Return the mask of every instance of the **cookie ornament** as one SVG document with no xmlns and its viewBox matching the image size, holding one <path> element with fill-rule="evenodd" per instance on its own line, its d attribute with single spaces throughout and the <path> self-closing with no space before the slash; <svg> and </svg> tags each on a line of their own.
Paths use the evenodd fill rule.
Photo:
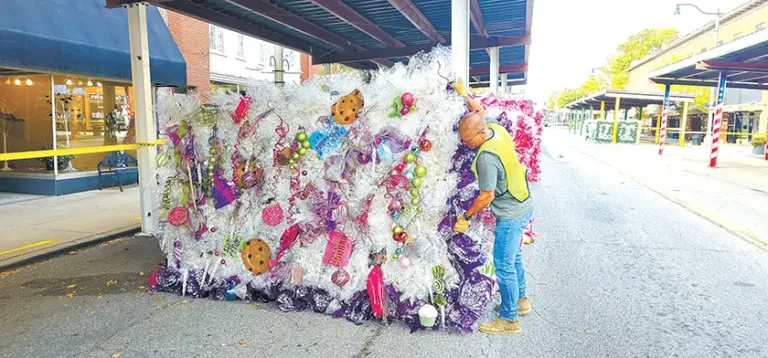
<svg viewBox="0 0 768 358">
<path fill-rule="evenodd" d="M 265 241 L 255 238 L 246 242 L 242 251 L 242 260 L 246 269 L 255 275 L 261 275 L 269 270 L 270 248 Z"/>
<path fill-rule="evenodd" d="M 345 125 L 353 123 L 359 118 L 359 114 L 364 106 L 364 99 L 361 92 L 357 89 L 356 89 L 349 94 L 340 98 L 335 104 L 331 106 L 331 113 L 335 121 L 340 124 Z"/>
</svg>

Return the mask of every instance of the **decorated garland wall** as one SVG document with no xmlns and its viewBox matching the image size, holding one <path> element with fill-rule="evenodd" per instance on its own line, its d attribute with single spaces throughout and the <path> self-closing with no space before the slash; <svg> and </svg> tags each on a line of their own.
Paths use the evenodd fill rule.
<svg viewBox="0 0 768 358">
<path fill-rule="evenodd" d="M 157 154 L 156 192 L 161 227 L 158 237 L 168 262 L 149 277 L 149 288 L 192 297 L 250 301 L 274 301 L 284 312 L 309 309 L 360 323 L 370 318 L 405 322 L 413 330 L 433 327 L 470 332 L 491 303 L 495 277 L 489 254 L 492 243 L 493 216 L 484 211 L 465 235 L 451 232 L 455 218 L 469 207 L 477 192 L 477 184 L 470 167 L 475 153 L 458 142 L 457 122 L 466 111 L 465 100 L 455 93 L 441 72 L 450 73 L 449 50 L 439 49 L 415 56 L 408 64 L 377 71 L 366 81 L 356 72 L 317 77 L 300 85 L 277 87 L 270 83 L 251 83 L 245 96 L 232 93 L 211 94 L 203 97 L 162 94 L 156 107 L 167 144 Z M 523 145 L 518 150 L 522 161 L 531 168 L 530 179 L 537 179 L 541 118 L 528 101 L 487 97 L 481 102 Z"/>
</svg>

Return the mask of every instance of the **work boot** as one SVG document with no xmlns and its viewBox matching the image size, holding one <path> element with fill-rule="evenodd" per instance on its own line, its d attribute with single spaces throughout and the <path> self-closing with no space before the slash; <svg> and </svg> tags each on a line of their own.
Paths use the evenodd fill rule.
<svg viewBox="0 0 768 358">
<path fill-rule="evenodd" d="M 529 300 L 525 297 L 518 300 L 518 314 L 522 316 L 526 315 L 532 311 L 532 307 Z M 496 305 L 495 307 L 495 311 L 498 312 L 500 311 L 500 305 Z"/>
<path fill-rule="evenodd" d="M 507 321 L 497 317 L 493 320 L 480 325 L 478 330 L 483 333 L 490 334 L 517 334 L 523 331 L 522 330 L 519 318 L 512 321 Z"/>
</svg>

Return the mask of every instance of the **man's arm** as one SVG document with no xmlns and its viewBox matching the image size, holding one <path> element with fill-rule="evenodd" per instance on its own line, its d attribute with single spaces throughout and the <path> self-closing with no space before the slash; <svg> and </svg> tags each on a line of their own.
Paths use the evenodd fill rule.
<svg viewBox="0 0 768 358">
<path fill-rule="evenodd" d="M 473 203 L 464 215 L 468 219 L 481 211 L 489 205 L 494 200 L 495 196 L 495 190 L 490 190 L 486 191 L 481 189 L 480 193 Z"/>
</svg>

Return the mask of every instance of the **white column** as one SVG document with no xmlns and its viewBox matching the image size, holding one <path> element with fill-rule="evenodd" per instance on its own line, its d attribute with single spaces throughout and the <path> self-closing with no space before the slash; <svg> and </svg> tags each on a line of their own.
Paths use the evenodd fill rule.
<svg viewBox="0 0 768 358">
<path fill-rule="evenodd" d="M 508 75 L 509 74 L 505 73 L 501 75 L 501 94 L 506 95 L 509 93 L 508 80 Z"/>
<path fill-rule="evenodd" d="M 490 90 L 494 95 L 498 95 L 499 79 L 499 47 L 494 47 L 489 49 L 490 65 Z"/>
<path fill-rule="evenodd" d="M 283 47 L 275 45 L 274 48 L 274 58 L 275 62 L 274 71 L 274 83 L 280 86 L 284 86 L 284 81 L 283 58 Z"/>
<path fill-rule="evenodd" d="M 451 0 L 451 42 L 452 64 L 455 77 L 461 79 L 468 88 L 469 75 L 469 0 Z"/>
<path fill-rule="evenodd" d="M 155 232 L 157 220 L 154 210 L 154 199 L 151 190 L 151 184 L 154 179 L 156 168 L 155 161 L 156 147 L 152 145 L 141 145 L 156 141 L 156 133 L 152 111 L 152 85 L 151 87 L 147 29 L 146 4 L 133 4 L 127 6 L 129 31 L 132 80 L 134 91 L 134 99 L 136 142 L 140 145 L 137 151 L 138 156 L 140 195 L 141 223 L 142 234 L 150 235 Z"/>
<path fill-rule="evenodd" d="M 52 115 L 51 113 L 52 123 L 52 129 L 53 133 L 52 144 L 54 150 L 58 149 L 57 137 L 56 118 L 57 115 L 56 110 L 56 96 L 54 78 L 53 74 L 50 74 L 50 78 L 51 90 L 50 94 L 51 96 L 51 107 Z M 53 157 L 54 167 L 54 178 L 57 178 L 58 174 L 58 156 L 54 155 Z"/>
</svg>

